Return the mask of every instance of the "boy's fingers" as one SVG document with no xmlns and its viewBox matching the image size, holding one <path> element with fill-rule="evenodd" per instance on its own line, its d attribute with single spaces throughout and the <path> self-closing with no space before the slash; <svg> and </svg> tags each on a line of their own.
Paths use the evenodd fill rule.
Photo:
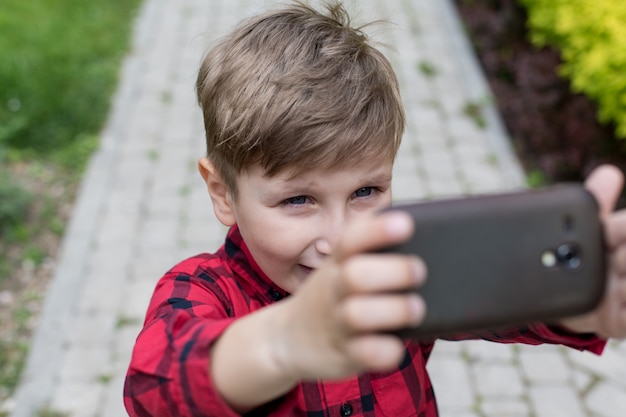
<svg viewBox="0 0 626 417">
<path fill-rule="evenodd" d="M 426 312 L 426 307 L 422 298 L 415 294 L 401 295 L 397 295 L 353 297 L 344 303 L 340 312 L 340 318 L 349 333 L 356 333 L 389 331 L 409 327 L 415 327 L 423 322 Z"/>
<path fill-rule="evenodd" d="M 626 243 L 626 210 L 621 210 L 616 212 L 605 220 L 605 238 L 609 248 L 614 249 Z"/>
<path fill-rule="evenodd" d="M 605 220 L 613 211 L 616 205 L 622 189 L 624 181 L 623 175 L 617 167 L 610 165 L 603 165 L 594 169 L 585 182 L 585 186 L 594 196 L 598 202 L 600 211 L 600 217 Z"/>
<path fill-rule="evenodd" d="M 347 293 L 358 294 L 380 292 L 399 291 L 419 287 L 425 282 L 427 272 L 426 266 L 422 260 L 416 257 L 393 254 L 368 254 L 364 255 L 358 255 L 348 260 L 344 267 L 343 291 Z"/>
<path fill-rule="evenodd" d="M 381 372 L 390 370 L 397 367 L 405 354 L 405 347 L 402 340 L 392 335 L 366 335 L 355 338 L 349 343 L 348 350 L 348 354 L 363 367 L 373 372 Z"/>
<path fill-rule="evenodd" d="M 622 245 L 623 246 L 617 246 L 614 251 L 612 259 L 612 267 L 614 268 L 615 272 L 621 275 L 626 275 L 626 246 Z M 626 223 L 623 225 L 626 226 Z"/>
<path fill-rule="evenodd" d="M 409 214 L 399 211 L 390 211 L 379 215 L 360 217 L 349 224 L 336 249 L 335 255 L 339 261 L 358 253 L 369 252 L 404 241 L 410 237 L 414 228 L 412 219 Z"/>
</svg>

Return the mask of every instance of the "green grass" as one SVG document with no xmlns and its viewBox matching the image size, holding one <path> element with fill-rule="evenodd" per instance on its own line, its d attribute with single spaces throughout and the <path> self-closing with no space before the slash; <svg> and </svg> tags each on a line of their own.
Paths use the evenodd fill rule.
<svg viewBox="0 0 626 417">
<path fill-rule="evenodd" d="M 7 173 L 0 172 L 0 238 L 3 240 L 13 240 L 13 234 L 18 233 L 17 225 L 23 223 L 26 219 L 27 210 L 34 197 L 27 191 L 18 186 Z"/>
<path fill-rule="evenodd" d="M 116 84 L 120 61 L 127 49 L 129 29 L 139 0 L 55 0 L 4 0 L 0 17 L 0 84 L 0 146 L 8 153 L 26 158 L 48 158 L 69 167 L 82 167 L 97 144 L 96 137 L 108 113 L 111 94 Z"/>
<path fill-rule="evenodd" d="M 548 180 L 542 172 L 538 170 L 531 170 L 527 175 L 526 182 L 528 187 L 533 188 L 539 188 L 547 185 L 549 182 Z"/>
<path fill-rule="evenodd" d="M 427 77 L 433 77 L 438 74 L 437 73 L 437 69 L 434 65 L 427 61 L 420 61 L 419 65 L 418 66 L 422 74 Z"/>
<path fill-rule="evenodd" d="M 0 394 L 3 398 L 9 396 L 18 384 L 21 371 L 23 367 L 25 359 L 28 349 L 28 345 L 22 342 L 16 343 L 12 341 L 6 341 L 0 340 Z"/>
<path fill-rule="evenodd" d="M 483 108 L 484 104 L 481 102 L 476 101 L 472 101 L 465 104 L 463 108 L 463 113 L 474 122 L 477 127 L 481 129 L 485 129 L 487 127 L 487 123 L 484 114 Z"/>
</svg>

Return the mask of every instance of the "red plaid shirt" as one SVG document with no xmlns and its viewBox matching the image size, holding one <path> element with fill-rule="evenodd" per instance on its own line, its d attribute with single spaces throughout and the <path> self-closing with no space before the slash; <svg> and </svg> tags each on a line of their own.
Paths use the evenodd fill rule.
<svg viewBox="0 0 626 417">
<path fill-rule="evenodd" d="M 159 281 L 150 304 L 143 329 L 137 340 L 126 379 L 124 396 L 126 408 L 131 417 L 192 417 L 209 416 L 222 417 L 237 416 L 216 392 L 208 371 L 211 359 L 209 354 L 211 345 L 234 320 L 279 300 L 288 295 L 272 283 L 262 272 L 251 257 L 236 226 L 229 233 L 224 246 L 216 254 L 202 254 L 184 261 L 173 268 Z M 315 417 L 338 416 L 405 416 L 436 417 L 438 413 L 432 386 L 425 367 L 434 343 L 407 342 L 406 356 L 397 369 L 387 373 L 370 373 L 339 382 L 304 382 L 295 387 L 292 391 L 251 413 L 256 416 L 300 416 Z M 585 349 L 600 353 L 605 343 L 594 337 L 580 337 L 562 334 L 544 325 L 535 325 L 503 333 L 484 333 L 480 337 L 499 342 L 536 344 L 543 343 L 557 343 L 579 349 Z"/>
</svg>

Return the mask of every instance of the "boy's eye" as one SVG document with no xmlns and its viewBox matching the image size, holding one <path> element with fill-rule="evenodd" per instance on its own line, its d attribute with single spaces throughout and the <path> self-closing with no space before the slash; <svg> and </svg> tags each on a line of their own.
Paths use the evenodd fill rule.
<svg viewBox="0 0 626 417">
<path fill-rule="evenodd" d="M 357 197 L 366 197 L 371 195 L 373 190 L 372 191 L 372 187 L 364 187 L 355 191 L 354 196 Z"/>
<path fill-rule="evenodd" d="M 285 200 L 285 204 L 295 205 L 299 205 L 306 204 L 308 200 L 309 199 L 305 196 L 295 196 L 297 197 L 292 197 Z"/>
</svg>

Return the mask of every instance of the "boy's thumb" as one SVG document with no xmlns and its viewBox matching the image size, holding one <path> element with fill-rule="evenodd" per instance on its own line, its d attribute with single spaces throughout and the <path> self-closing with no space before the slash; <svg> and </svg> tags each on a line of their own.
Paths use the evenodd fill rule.
<svg viewBox="0 0 626 417">
<path fill-rule="evenodd" d="M 585 187 L 596 199 L 599 205 L 599 211 L 601 219 L 606 219 L 614 210 L 622 190 L 624 182 L 624 177 L 621 171 L 616 167 L 612 165 L 601 165 L 592 171 L 585 182 Z"/>
</svg>

